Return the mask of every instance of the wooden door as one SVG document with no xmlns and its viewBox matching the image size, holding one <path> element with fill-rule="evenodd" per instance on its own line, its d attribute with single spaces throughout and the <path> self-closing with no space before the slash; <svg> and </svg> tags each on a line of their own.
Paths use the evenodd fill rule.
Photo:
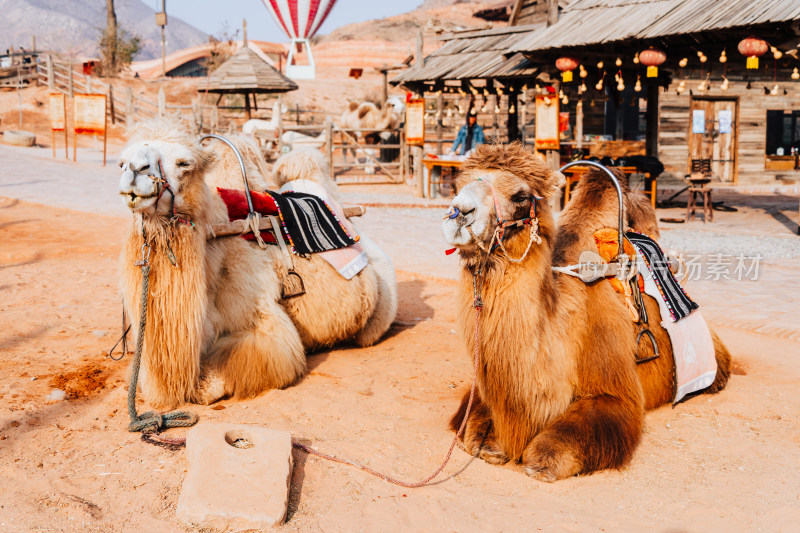
<svg viewBox="0 0 800 533">
<path fill-rule="evenodd" d="M 710 159 L 712 171 L 715 181 L 732 183 L 737 181 L 736 170 L 736 142 L 738 131 L 738 101 L 734 99 L 701 99 L 695 98 L 691 101 L 689 123 L 689 159 Z"/>
</svg>

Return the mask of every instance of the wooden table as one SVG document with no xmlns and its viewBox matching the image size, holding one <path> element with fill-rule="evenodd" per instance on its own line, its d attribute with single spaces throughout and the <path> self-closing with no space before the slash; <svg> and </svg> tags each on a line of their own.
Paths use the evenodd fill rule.
<svg viewBox="0 0 800 533">
<path fill-rule="evenodd" d="M 441 168 L 449 168 L 460 169 L 463 163 L 460 159 L 455 160 L 445 159 L 424 158 L 422 162 L 425 168 L 423 179 L 423 189 L 426 198 L 433 198 L 438 196 L 435 192 L 434 185 L 438 186 L 443 181 L 440 179 L 434 179 L 435 170 L 438 169 L 437 175 L 441 175 Z"/>
<path fill-rule="evenodd" d="M 620 170 L 629 176 L 632 174 L 641 173 L 645 175 L 645 187 L 649 186 L 649 188 L 642 191 L 645 195 L 649 193 L 654 210 L 656 206 L 657 184 L 657 179 L 651 177 L 650 173 L 642 173 L 635 167 L 608 167 L 613 170 Z M 577 183 L 580 179 L 591 167 L 574 167 L 565 171 L 565 176 L 566 180 L 564 198 L 564 206 L 570 200 L 570 192 L 572 184 Z"/>
</svg>

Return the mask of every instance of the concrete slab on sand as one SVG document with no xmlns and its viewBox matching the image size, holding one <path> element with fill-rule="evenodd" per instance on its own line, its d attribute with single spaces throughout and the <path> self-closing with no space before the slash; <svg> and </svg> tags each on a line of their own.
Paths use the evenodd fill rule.
<svg viewBox="0 0 800 533">
<path fill-rule="evenodd" d="M 190 466 L 178 501 L 177 514 L 179 519 L 191 525 L 237 531 L 251 529 L 267 529 L 283 524 L 287 513 L 289 489 L 293 465 L 291 435 L 285 431 L 278 431 L 256 426 L 239 424 L 210 423 L 197 425 L 187 433 L 186 451 Z"/>
</svg>

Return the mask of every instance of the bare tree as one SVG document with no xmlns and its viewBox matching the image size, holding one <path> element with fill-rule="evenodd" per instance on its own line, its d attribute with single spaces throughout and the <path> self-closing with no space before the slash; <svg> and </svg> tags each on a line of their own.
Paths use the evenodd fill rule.
<svg viewBox="0 0 800 533">
<path fill-rule="evenodd" d="M 104 42 L 102 42 L 102 48 L 101 52 L 104 65 L 103 71 L 110 75 L 112 75 L 118 72 L 117 63 L 117 37 L 118 33 L 117 22 L 114 5 L 114 0 L 106 0 L 107 8 L 107 23 Z"/>
</svg>

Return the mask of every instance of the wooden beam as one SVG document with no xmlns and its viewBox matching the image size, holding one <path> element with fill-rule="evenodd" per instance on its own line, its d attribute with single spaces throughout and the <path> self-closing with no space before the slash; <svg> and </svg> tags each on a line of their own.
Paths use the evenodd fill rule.
<svg viewBox="0 0 800 533">
<path fill-rule="evenodd" d="M 208 235 L 207 239 L 229 236 L 242 235 L 243 222 L 240 220 L 230 222 L 212 225 L 212 232 Z M 349 218 L 363 215 L 367 211 L 364 206 L 357 205 L 355 206 L 343 206 L 345 217 Z M 269 218 L 261 218 L 259 225 L 259 231 L 272 231 L 272 226 Z"/>
<path fill-rule="evenodd" d="M 660 87 L 657 85 L 648 85 L 646 115 L 646 140 L 645 145 L 646 151 L 646 155 L 658 157 L 658 135 L 659 103 L 659 93 Z"/>
</svg>

